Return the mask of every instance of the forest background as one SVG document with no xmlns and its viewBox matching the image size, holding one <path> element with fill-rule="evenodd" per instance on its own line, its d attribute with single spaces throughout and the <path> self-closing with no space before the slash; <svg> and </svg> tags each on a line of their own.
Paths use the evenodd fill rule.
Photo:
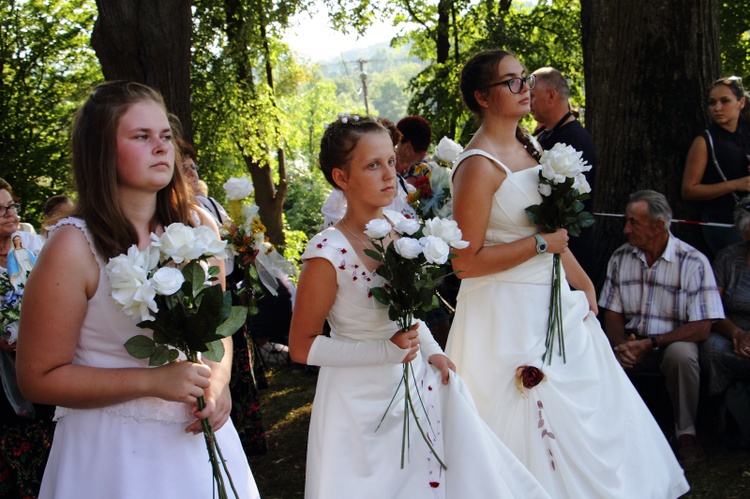
<svg viewBox="0 0 750 499">
<path fill-rule="evenodd" d="M 621 213 L 629 192 L 649 187 L 666 193 L 679 217 L 689 218 L 693 208 L 679 199 L 679 180 L 690 140 L 708 123 L 704 96 L 711 81 L 725 74 L 750 78 L 750 11 L 742 0 L 632 0 L 626 3 L 603 0 L 318 0 L 111 0 L 0 0 L 0 176 L 9 181 L 24 204 L 23 219 L 40 226 L 40 203 L 53 194 L 73 195 L 68 134 L 73 112 L 95 84 L 105 79 L 131 79 L 157 87 L 183 124 L 183 135 L 197 146 L 201 176 L 208 184 L 211 195 L 223 202 L 222 183 L 231 176 L 250 176 L 256 186 L 255 199 L 270 239 L 294 259 L 321 224 L 320 208 L 330 189 L 315 166 L 323 125 L 343 112 L 383 116 L 395 121 L 407 114 L 422 114 L 433 124 L 435 144 L 444 135 L 466 144 L 477 125 L 460 103 L 457 74 L 469 55 L 484 48 L 509 48 L 530 70 L 549 65 L 559 68 L 572 84 L 571 101 L 594 138 L 598 157 L 595 201 L 600 212 Z M 315 62 L 290 50 L 283 40 L 296 15 L 324 8 L 334 29 L 363 34 L 376 20 L 403 27 L 391 43 L 356 52 L 343 50 L 335 60 Z M 596 235 L 602 262 L 620 242 L 620 221 L 597 220 Z"/>
</svg>

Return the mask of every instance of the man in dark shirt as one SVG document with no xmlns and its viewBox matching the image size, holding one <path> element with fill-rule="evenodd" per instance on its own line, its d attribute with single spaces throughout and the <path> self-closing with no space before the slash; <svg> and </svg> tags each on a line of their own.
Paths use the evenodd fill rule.
<svg viewBox="0 0 750 499">
<path fill-rule="evenodd" d="M 595 173 L 596 169 L 594 144 L 590 135 L 583 127 L 571 110 L 569 103 L 570 90 L 567 82 L 559 71 L 551 67 L 544 67 L 532 72 L 536 77 L 536 85 L 531 91 L 531 112 L 537 122 L 545 124 L 543 128 L 538 129 L 535 133 L 540 144 L 546 151 L 558 143 L 567 144 L 582 152 L 582 158 L 594 168 L 585 173 L 588 183 L 595 189 Z M 571 238 L 569 247 L 589 276 L 594 276 L 595 266 L 593 227 L 583 230 L 579 237 Z M 584 203 L 586 210 L 593 213 L 593 191 L 592 198 Z"/>
</svg>

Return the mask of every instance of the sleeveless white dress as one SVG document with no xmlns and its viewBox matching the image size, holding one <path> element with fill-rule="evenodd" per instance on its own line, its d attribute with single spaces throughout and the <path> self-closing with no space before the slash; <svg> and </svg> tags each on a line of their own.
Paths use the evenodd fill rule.
<svg viewBox="0 0 750 499">
<path fill-rule="evenodd" d="M 550 365 L 543 363 L 548 317 L 552 269 L 552 254 L 541 254 L 507 271 L 486 276 L 462 279 L 456 311 L 446 350 L 475 400 L 479 414 L 554 498 L 585 498 L 662 499 L 681 496 L 689 487 L 666 439 L 614 356 L 607 338 L 595 316 L 589 310 L 585 294 L 563 285 L 562 298 L 567 363 L 555 352 Z M 537 190 L 539 166 L 513 173 L 497 159 L 479 150 L 468 150 L 457 159 L 456 166 L 469 155 L 487 156 L 508 174 L 495 194 L 484 245 L 503 245 L 531 235 L 537 231 L 524 211 L 526 207 L 542 202 Z M 516 368 L 526 365 L 541 368 L 547 379 L 526 392 L 527 398 L 522 397 L 515 383 Z"/>
<path fill-rule="evenodd" d="M 320 367 L 309 432 L 305 499 L 484 499 L 549 497 L 527 471 L 480 419 L 469 395 L 460 378 L 452 373 L 448 386 L 442 384 L 440 372 L 424 360 L 420 353 L 412 363 L 417 382 L 413 383 L 412 396 L 416 402 L 418 391 L 430 416 L 430 436 L 438 454 L 447 465 L 447 471 L 441 469 L 412 420 L 408 441 L 407 461 L 404 470 L 400 468 L 403 425 L 404 389 L 400 389 L 384 419 L 380 422 L 401 380 L 403 364 L 345 367 Z M 303 255 L 303 259 L 321 258 L 327 260 L 336 270 L 338 289 L 336 299 L 328 315 L 332 338 L 353 341 L 378 341 L 390 338 L 398 329 L 397 324 L 389 319 L 387 308 L 372 297 L 368 290 L 382 278 L 367 270 L 341 232 L 332 226 L 314 237 Z M 421 417 L 422 426 L 427 426 L 425 418 Z"/>
<path fill-rule="evenodd" d="M 55 416 L 57 422 L 50 454 L 41 486 L 40 499 L 77 499 L 212 498 L 213 494 L 212 472 L 203 435 L 186 434 L 184 429 L 193 418 L 190 405 L 154 398 L 143 398 L 107 407 L 82 410 L 58 407 Z M 148 367 L 148 360 L 140 360 L 130 356 L 123 345 L 131 337 L 140 334 L 149 334 L 150 330 L 138 328 L 133 321 L 115 306 L 104 270 L 106 262 L 96 251 L 84 221 L 68 217 L 54 226 L 74 225 L 84 232 L 100 267 L 97 291 L 89 301 L 73 361 L 74 364 L 107 368 Z M 240 499 L 260 497 L 237 433 L 231 419 L 215 433 Z"/>
</svg>

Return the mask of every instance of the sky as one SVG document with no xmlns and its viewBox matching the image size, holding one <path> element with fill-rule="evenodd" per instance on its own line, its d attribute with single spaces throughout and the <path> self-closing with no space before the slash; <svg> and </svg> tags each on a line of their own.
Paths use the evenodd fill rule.
<svg viewBox="0 0 750 499">
<path fill-rule="evenodd" d="M 294 18 L 294 26 L 289 29 L 283 40 L 295 51 L 308 57 L 313 61 L 328 60 L 338 56 L 340 52 L 359 48 L 363 49 L 371 45 L 381 42 L 387 42 L 397 34 L 398 29 L 388 24 L 379 23 L 369 28 L 363 37 L 357 38 L 357 34 L 344 35 L 335 31 L 330 27 L 325 7 L 321 5 L 317 14 L 310 18 L 308 14 L 300 14 Z"/>
</svg>

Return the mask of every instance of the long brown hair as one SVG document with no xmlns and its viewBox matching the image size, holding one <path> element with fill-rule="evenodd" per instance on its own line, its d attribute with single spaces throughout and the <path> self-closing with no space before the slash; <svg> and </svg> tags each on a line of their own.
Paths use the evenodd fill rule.
<svg viewBox="0 0 750 499">
<path fill-rule="evenodd" d="M 116 133 L 121 118 L 133 104 L 145 101 L 151 101 L 157 104 L 169 115 L 161 95 L 152 88 L 135 82 L 113 81 L 98 85 L 76 113 L 72 129 L 72 158 L 74 178 L 78 194 L 77 202 L 72 214 L 85 220 L 97 249 L 102 256 L 109 258 L 125 252 L 132 245 L 139 241 L 133 225 L 125 216 L 118 201 Z M 172 179 L 169 184 L 158 192 L 155 215 L 151 223 L 152 231 L 159 224 L 166 225 L 178 222 L 190 224 L 190 198 L 180 168 L 175 167 Z M 180 164 L 179 151 L 175 146 L 176 164 Z M 179 125 L 172 123 L 173 133 L 178 133 Z"/>
</svg>

